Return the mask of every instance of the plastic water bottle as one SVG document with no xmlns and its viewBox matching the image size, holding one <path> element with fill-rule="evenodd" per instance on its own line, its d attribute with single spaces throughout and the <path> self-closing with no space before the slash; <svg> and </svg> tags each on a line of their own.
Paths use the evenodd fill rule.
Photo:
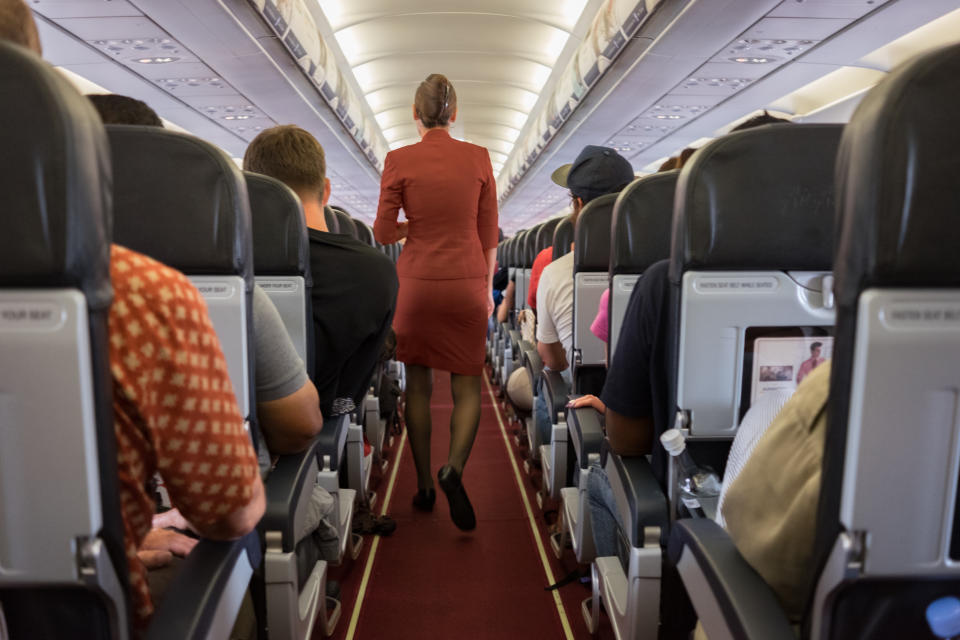
<svg viewBox="0 0 960 640">
<path fill-rule="evenodd" d="M 699 500 L 709 498 L 716 498 L 720 495 L 721 484 L 717 474 L 708 467 L 700 467 L 695 463 L 686 447 L 684 435 L 678 429 L 671 429 L 664 432 L 659 439 L 668 453 L 677 460 L 680 470 L 678 485 L 681 499 L 688 511 L 695 517 L 705 518 L 706 515 Z"/>
</svg>

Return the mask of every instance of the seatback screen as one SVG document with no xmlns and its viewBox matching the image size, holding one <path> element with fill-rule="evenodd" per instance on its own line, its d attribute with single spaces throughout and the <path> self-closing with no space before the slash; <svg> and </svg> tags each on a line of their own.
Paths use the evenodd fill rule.
<svg viewBox="0 0 960 640">
<path fill-rule="evenodd" d="M 766 393 L 783 390 L 793 390 L 818 366 L 832 357 L 833 340 L 831 327 L 752 327 L 747 329 L 744 344 L 743 376 L 740 407 L 741 420 L 750 406 Z"/>
</svg>

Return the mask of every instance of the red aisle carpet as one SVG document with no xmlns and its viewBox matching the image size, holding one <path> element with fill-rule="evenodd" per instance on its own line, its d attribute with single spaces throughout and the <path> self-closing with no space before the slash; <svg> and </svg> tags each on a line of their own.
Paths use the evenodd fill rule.
<svg viewBox="0 0 960 640">
<path fill-rule="evenodd" d="M 589 638 L 577 608 L 566 606 L 570 630 L 565 632 L 553 593 L 544 591 L 547 579 L 486 382 L 482 385 L 483 407 L 478 436 L 464 475 L 465 486 L 477 512 L 478 525 L 474 533 L 459 532 L 450 521 L 446 498 L 439 490 L 434 513 L 415 512 L 410 502 L 417 486 L 409 443 L 405 443 L 388 512 L 398 522 L 395 534 L 378 542 L 367 585 L 361 584 L 374 539 L 368 536 L 361 557 L 331 572 L 342 583 L 344 610 L 334 638 L 382 639 L 461 638 Z M 452 403 L 448 374 L 436 372 L 433 402 L 432 470 L 434 474 L 446 461 Z M 564 601 L 572 604 L 589 593 L 577 584 L 564 587 Z M 381 502 L 386 498 L 390 469 L 377 488 Z M 565 574 L 546 546 L 556 580 Z M 540 530 L 543 521 L 535 502 L 531 503 Z M 401 439 L 397 437 L 393 450 L 399 449 Z M 529 480 L 523 475 L 525 487 L 529 490 Z"/>
</svg>

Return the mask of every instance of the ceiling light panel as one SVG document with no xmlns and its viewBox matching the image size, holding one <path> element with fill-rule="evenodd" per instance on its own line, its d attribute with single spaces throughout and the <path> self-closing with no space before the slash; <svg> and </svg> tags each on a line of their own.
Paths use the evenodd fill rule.
<svg viewBox="0 0 960 640">
<path fill-rule="evenodd" d="M 201 96 L 216 96 L 231 95 L 235 93 L 235 89 L 218 76 L 214 75 L 202 75 L 193 77 L 183 76 L 154 78 L 153 82 L 169 93 L 182 97 Z"/>
</svg>

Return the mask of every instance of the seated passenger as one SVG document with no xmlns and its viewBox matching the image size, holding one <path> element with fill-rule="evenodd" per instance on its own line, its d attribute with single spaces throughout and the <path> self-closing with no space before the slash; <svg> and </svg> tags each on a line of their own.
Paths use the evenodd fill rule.
<svg viewBox="0 0 960 640">
<path fill-rule="evenodd" d="M 108 315 L 109 359 L 112 377 L 119 489 L 132 596 L 133 625 L 139 631 L 144 630 L 153 612 L 144 566 L 136 554 L 150 528 L 155 504 L 148 488 L 159 473 L 174 503 L 204 538 L 234 539 L 252 531 L 264 512 L 265 500 L 254 451 L 235 400 L 224 358 L 201 295 L 184 275 L 149 258 L 118 245 L 111 246 L 110 273 L 114 296 Z M 0 37 L 42 53 L 31 11 L 22 0 L 0 0 Z"/>
<path fill-rule="evenodd" d="M 528 295 L 527 296 L 527 305 L 536 312 L 537 306 L 537 292 L 539 284 L 543 271 L 552 261 L 553 248 L 551 244 L 536 255 L 531 270 Z"/>
<path fill-rule="evenodd" d="M 296 453 L 306 449 L 322 428 L 323 422 L 316 389 L 307 376 L 305 365 L 299 357 L 275 306 L 261 287 L 255 285 L 252 303 L 253 312 L 256 407 L 259 425 L 269 453 L 273 456 Z M 96 94 L 87 96 L 98 112 L 104 124 L 141 125 L 163 127 L 162 121 L 153 109 L 140 100 L 116 94 Z M 262 462 L 261 467 L 269 467 L 269 463 Z"/>
<path fill-rule="evenodd" d="M 572 346 L 573 318 L 573 274 L 574 254 L 572 250 L 543 269 L 537 289 L 538 322 L 536 335 L 538 352 L 545 367 L 562 373 L 569 379 L 568 355 Z M 633 170 L 629 162 L 612 149 L 587 145 L 572 164 L 563 166 L 553 173 L 552 178 L 557 184 L 570 190 L 573 209 L 571 220 L 574 229 L 581 209 L 590 201 L 605 194 L 618 192 L 634 179 Z M 538 394 L 535 409 L 535 421 L 543 443 L 550 442 L 550 418 L 544 394 Z M 525 398 L 512 398 L 515 404 L 531 402 Z"/>
<path fill-rule="evenodd" d="M 317 366 L 314 380 L 319 396 L 322 413 L 327 417 L 351 412 L 368 386 L 393 317 L 398 286 L 396 271 L 392 261 L 374 248 L 347 236 L 328 233 L 323 209 L 330 196 L 330 182 L 327 176 L 324 149 L 310 133 L 292 124 L 265 129 L 251 142 L 244 156 L 244 169 L 270 176 L 283 182 L 296 192 L 302 203 L 310 239 L 311 268 L 313 276 L 312 301 Z"/>
</svg>

